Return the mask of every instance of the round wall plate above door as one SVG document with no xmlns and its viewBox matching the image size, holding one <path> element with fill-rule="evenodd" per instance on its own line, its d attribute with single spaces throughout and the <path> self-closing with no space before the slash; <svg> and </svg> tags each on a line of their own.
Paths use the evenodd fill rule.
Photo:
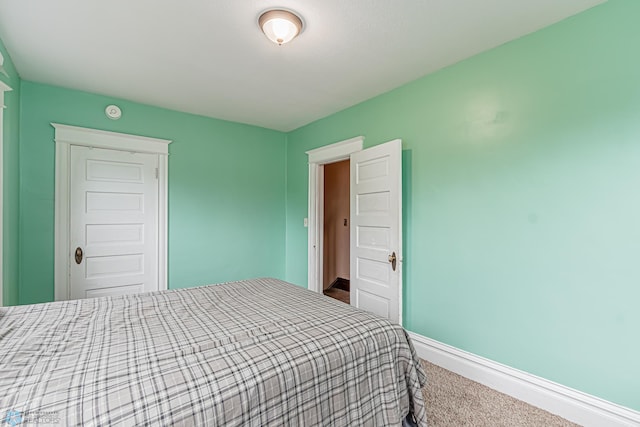
<svg viewBox="0 0 640 427">
<path fill-rule="evenodd" d="M 109 119 L 116 120 L 122 117 L 122 112 L 120 108 L 116 105 L 110 105 L 106 107 L 105 112 L 105 113 Z"/>
</svg>

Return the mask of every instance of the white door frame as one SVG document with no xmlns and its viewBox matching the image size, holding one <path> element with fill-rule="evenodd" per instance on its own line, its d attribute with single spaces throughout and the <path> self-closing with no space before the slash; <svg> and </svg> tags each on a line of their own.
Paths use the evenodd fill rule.
<svg viewBox="0 0 640 427">
<path fill-rule="evenodd" d="M 349 159 L 351 154 L 363 149 L 364 136 L 359 136 L 353 138 L 318 148 L 313 150 L 307 151 L 309 166 L 308 233 L 308 289 L 317 292 L 323 292 L 323 243 L 324 223 L 323 219 L 324 207 L 324 165 L 327 164 Z"/>
<path fill-rule="evenodd" d="M 158 201 L 159 210 L 158 215 L 158 285 L 160 290 L 167 290 L 167 224 L 168 190 L 168 146 L 173 141 L 79 127 L 50 123 L 55 129 L 55 137 L 54 141 L 56 145 L 55 164 L 55 250 L 54 263 L 55 301 L 69 299 L 70 284 L 69 267 L 69 260 L 71 255 L 69 243 L 70 223 L 70 147 L 74 145 L 142 153 L 158 154 L 159 159 L 157 172 L 159 188 Z"/>
<path fill-rule="evenodd" d="M 4 207 L 3 198 L 4 193 L 3 192 L 3 149 L 4 151 L 3 143 L 4 125 L 3 112 L 6 107 L 4 104 L 4 93 L 13 90 L 7 85 L 0 80 L 0 307 L 3 307 L 3 294 L 4 290 L 3 283 L 3 247 L 4 243 L 3 236 L 3 211 Z"/>
</svg>

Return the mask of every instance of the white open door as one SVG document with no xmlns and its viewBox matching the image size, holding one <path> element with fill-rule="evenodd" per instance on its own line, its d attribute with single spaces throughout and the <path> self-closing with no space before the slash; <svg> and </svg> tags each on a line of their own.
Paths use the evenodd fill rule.
<svg viewBox="0 0 640 427">
<path fill-rule="evenodd" d="M 402 237 L 401 140 L 397 139 L 359 152 L 351 154 L 351 229 L 350 248 L 351 304 L 400 324 L 402 320 Z"/>
<path fill-rule="evenodd" d="M 78 146 L 71 146 L 70 203 L 70 257 L 69 261 L 70 281 L 70 298 L 74 299 L 135 293 L 158 290 L 158 181 L 157 177 L 158 155 Z"/>
</svg>

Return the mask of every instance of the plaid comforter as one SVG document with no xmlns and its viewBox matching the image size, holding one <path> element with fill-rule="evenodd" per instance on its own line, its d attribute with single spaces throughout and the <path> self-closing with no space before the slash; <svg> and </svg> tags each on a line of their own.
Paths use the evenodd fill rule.
<svg viewBox="0 0 640 427">
<path fill-rule="evenodd" d="M 267 426 L 306 426 L 325 425 L 348 426 L 394 426 L 412 419 L 420 425 L 427 425 L 421 388 L 426 378 L 411 344 L 402 327 L 321 295 L 275 279 L 260 279 L 217 285 L 133 295 L 0 308 L 0 420 L 10 424 L 31 423 L 68 425 Z"/>
</svg>

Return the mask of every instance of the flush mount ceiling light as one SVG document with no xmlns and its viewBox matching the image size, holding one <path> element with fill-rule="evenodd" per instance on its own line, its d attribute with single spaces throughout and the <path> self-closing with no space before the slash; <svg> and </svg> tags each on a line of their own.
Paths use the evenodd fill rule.
<svg viewBox="0 0 640 427">
<path fill-rule="evenodd" d="M 278 9 L 269 10 L 261 14 L 258 20 L 258 24 L 266 36 L 275 43 L 281 45 L 290 41 L 298 35 L 302 30 L 303 24 L 301 18 L 289 11 Z"/>
</svg>

